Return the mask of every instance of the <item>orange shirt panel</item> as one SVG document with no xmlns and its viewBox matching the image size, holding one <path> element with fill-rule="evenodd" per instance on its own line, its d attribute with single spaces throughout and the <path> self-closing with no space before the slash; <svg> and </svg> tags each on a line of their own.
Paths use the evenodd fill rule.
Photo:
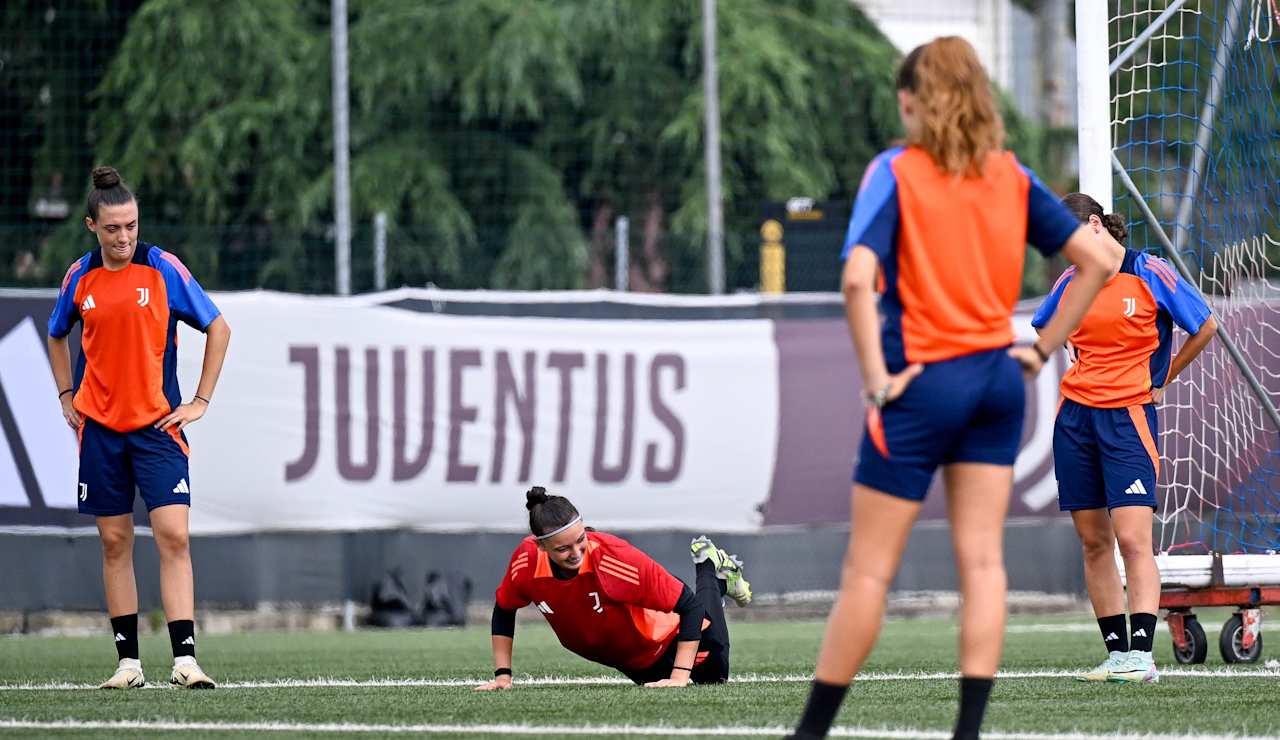
<svg viewBox="0 0 1280 740">
<path fill-rule="evenodd" d="M 1158 306 L 1150 289 L 1142 278 L 1133 274 L 1121 273 L 1112 277 L 1103 287 L 1081 323 L 1069 338 L 1075 350 L 1076 360 L 1064 376 L 1061 386 L 1063 396 L 1084 405 L 1097 408 L 1119 408 L 1151 402 L 1151 379 L 1150 360 L 1160 344 L 1157 318 Z M 1074 284 L 1067 284 L 1064 293 L 1071 290 Z"/>
<path fill-rule="evenodd" d="M 1027 200 L 1031 182 L 1010 152 L 991 153 L 982 178 L 961 178 L 942 173 L 924 151 L 910 147 L 892 162 L 897 181 L 900 215 L 898 289 L 903 309 L 901 323 L 907 362 L 931 362 L 1010 345 L 1014 339 L 1010 316 L 1020 291 L 1027 232 Z"/>
<path fill-rule="evenodd" d="M 165 282 L 160 272 L 143 264 L 132 263 L 117 272 L 98 267 L 84 275 L 78 283 L 75 298 L 83 322 L 82 349 L 85 359 L 85 371 L 73 404 L 77 411 L 114 430 L 123 432 L 138 429 L 154 422 L 171 410 L 163 391 L 163 364 L 169 321 L 168 297 Z"/>
</svg>

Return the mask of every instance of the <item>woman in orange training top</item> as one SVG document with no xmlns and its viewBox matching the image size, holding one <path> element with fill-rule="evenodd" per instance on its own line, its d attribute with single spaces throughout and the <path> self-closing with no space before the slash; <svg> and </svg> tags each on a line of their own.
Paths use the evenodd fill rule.
<svg viewBox="0 0 1280 740">
<path fill-rule="evenodd" d="M 882 153 L 870 165 L 859 192 L 844 246 L 843 287 L 847 316 L 867 395 L 868 416 L 852 492 L 852 525 L 839 594 L 828 623 L 809 700 L 793 738 L 825 738 L 850 682 L 876 641 L 886 596 L 933 473 L 942 466 L 962 597 L 960 641 L 961 701 L 955 737 L 976 738 L 1000 657 L 1005 617 L 1006 578 L 1002 558 L 1002 537 L 1024 409 L 1024 378 L 1038 373 L 1051 348 L 1063 343 L 1114 266 L 1112 258 L 1034 176 L 1002 148 L 1004 133 L 987 78 L 970 44 L 951 36 L 914 49 L 901 64 L 896 85 L 907 144 Z M 1078 269 L 1078 284 L 1035 346 L 1013 348 L 1012 312 L 1020 290 L 1026 243 L 1048 255 L 1061 251 Z M 877 314 L 877 273 L 884 290 Z"/>
<path fill-rule="evenodd" d="M 1128 232 L 1124 218 L 1108 213 L 1089 195 L 1073 192 L 1062 201 L 1120 263 L 1069 340 L 1075 360 L 1061 382 L 1062 399 L 1055 424 L 1054 455 L 1060 510 L 1069 511 L 1083 546 L 1086 584 L 1109 657 L 1095 668 L 1077 676 L 1078 680 L 1155 683 L 1159 679 L 1151 652 L 1160 592 L 1160 578 L 1153 552 L 1152 525 L 1159 468 L 1157 407 L 1165 387 L 1206 347 L 1218 328 L 1202 296 L 1164 260 L 1123 246 Z M 1074 270 L 1065 271 L 1033 318 L 1033 326 L 1043 327 L 1056 312 L 1061 301 L 1076 289 Z M 1129 627 L 1126 631 L 1125 595 L 1113 554 L 1118 541 L 1128 580 Z M 1192 335 L 1170 362 L 1174 324 Z"/>
<path fill-rule="evenodd" d="M 191 485 L 184 428 L 205 415 L 229 344 L 230 328 L 201 286 L 175 255 L 138 240 L 139 216 L 137 200 L 112 167 L 95 167 L 85 222 L 98 244 L 69 267 L 48 325 L 50 359 L 65 420 L 80 435 L 79 472 L 79 512 L 95 516 L 102 544 L 105 594 L 119 661 L 117 669 L 101 688 L 140 688 L 145 682 L 138 651 L 138 607 L 133 565 L 133 516 L 135 489 L 145 502 L 159 556 L 161 593 L 174 659 L 170 682 L 185 688 L 214 688 L 214 683 L 195 662 L 194 591 L 188 532 Z M 190 401 L 182 403 L 176 372 L 176 327 L 179 320 L 207 334 L 201 379 Z M 73 377 L 67 338 L 77 321 L 83 324 L 81 350 Z"/>
</svg>

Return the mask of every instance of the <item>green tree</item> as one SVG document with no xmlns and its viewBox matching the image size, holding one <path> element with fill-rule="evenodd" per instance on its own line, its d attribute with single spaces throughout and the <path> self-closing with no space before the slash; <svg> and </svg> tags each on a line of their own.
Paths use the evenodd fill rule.
<svg viewBox="0 0 1280 740">
<path fill-rule="evenodd" d="M 627 214 L 634 225 L 632 285 L 645 290 L 702 290 L 705 218 L 700 21 L 698 6 L 685 0 L 422 0 L 353 0 L 350 20 L 351 168 L 357 266 L 367 264 L 368 224 L 378 211 L 390 216 L 390 282 L 454 287 L 567 288 L 604 285 L 614 217 Z M 211 4 L 149 0 L 137 14 L 100 87 L 92 123 L 100 160 L 114 162 L 142 195 L 148 236 L 175 249 L 213 286 L 331 290 L 332 158 L 328 1 L 234 0 Z M 760 203 L 796 195 L 850 199 L 870 158 L 893 141 L 898 127 L 892 80 L 899 53 L 848 0 L 720 0 L 718 26 L 725 193 L 731 287 L 753 283 L 743 236 L 754 234 Z M 1025 159 L 1039 145 L 1037 130 L 1010 116 L 1010 142 Z M 84 246 L 83 237 L 70 231 L 48 257 L 62 264 Z"/>
</svg>

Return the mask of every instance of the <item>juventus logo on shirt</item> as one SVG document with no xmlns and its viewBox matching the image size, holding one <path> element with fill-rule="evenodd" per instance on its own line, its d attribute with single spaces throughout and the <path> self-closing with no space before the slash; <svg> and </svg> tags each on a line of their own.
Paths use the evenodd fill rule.
<svg viewBox="0 0 1280 740">
<path fill-rule="evenodd" d="M 594 598 L 594 602 L 593 609 L 596 613 L 603 613 L 603 608 L 600 601 L 599 592 L 589 592 L 588 595 Z"/>
<path fill-rule="evenodd" d="M 136 288 L 139 295 L 137 302 L 138 305 L 144 307 L 148 305 L 149 301 L 149 288 Z"/>
<path fill-rule="evenodd" d="M 1136 311 L 1136 298 L 1123 298 L 1124 308 L 1124 317 L 1132 317 Z"/>
</svg>

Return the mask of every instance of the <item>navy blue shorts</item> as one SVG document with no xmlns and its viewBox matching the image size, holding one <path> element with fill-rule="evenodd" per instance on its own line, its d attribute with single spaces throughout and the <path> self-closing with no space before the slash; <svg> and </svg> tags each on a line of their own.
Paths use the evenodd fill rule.
<svg viewBox="0 0 1280 740">
<path fill-rule="evenodd" d="M 1156 487 L 1159 466 L 1158 437 L 1158 422 L 1154 404 L 1117 408 L 1093 408 L 1065 398 L 1060 405 L 1055 424 L 1053 446 L 1060 510 L 1067 511 L 1141 505 L 1157 508 Z"/>
<path fill-rule="evenodd" d="M 922 501 L 938 466 L 955 463 L 981 463 L 1012 466 L 1016 458 L 1022 432 L 1025 398 L 1024 382 L 1019 364 L 1002 348 L 928 364 L 902 395 L 879 412 L 869 409 L 859 456 L 853 476 L 854 482 L 904 499 Z"/>
<path fill-rule="evenodd" d="M 80 513 L 98 516 L 113 516 L 131 513 L 133 509 L 135 490 L 140 493 L 148 511 L 170 504 L 190 505 L 190 492 L 187 442 L 182 432 L 162 431 L 149 426 L 129 432 L 114 431 L 87 417 L 83 417 L 80 438 L 78 509 Z"/>
</svg>

